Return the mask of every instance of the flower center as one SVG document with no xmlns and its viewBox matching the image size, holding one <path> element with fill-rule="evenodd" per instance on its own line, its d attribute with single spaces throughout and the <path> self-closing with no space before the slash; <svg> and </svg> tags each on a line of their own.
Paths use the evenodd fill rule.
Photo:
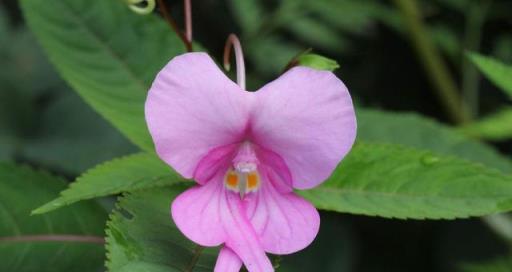
<svg viewBox="0 0 512 272">
<path fill-rule="evenodd" d="M 240 147 L 237 154 L 233 160 L 233 166 L 229 168 L 224 177 L 224 185 L 230 190 L 239 193 L 242 199 L 245 195 L 245 194 L 257 191 L 261 184 L 261 180 L 258 168 L 259 162 L 252 146 L 249 142 L 244 142 Z"/>
</svg>

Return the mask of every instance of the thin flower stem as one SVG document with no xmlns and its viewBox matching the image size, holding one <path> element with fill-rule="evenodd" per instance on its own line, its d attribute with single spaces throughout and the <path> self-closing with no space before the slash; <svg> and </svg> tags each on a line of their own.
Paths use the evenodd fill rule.
<svg viewBox="0 0 512 272">
<path fill-rule="evenodd" d="M 188 52 L 192 52 L 192 45 L 182 32 L 183 31 L 180 31 L 176 23 L 170 14 L 170 13 L 166 5 L 164 0 L 158 0 L 158 5 L 163 16 L 168 23 L 171 28 L 180 38 L 184 44 Z"/>
<path fill-rule="evenodd" d="M 224 50 L 224 67 L 228 72 L 230 69 L 230 62 L 231 48 L 234 48 L 237 73 L 237 84 L 244 90 L 246 89 L 245 74 L 245 67 L 243 53 L 242 48 L 240 42 L 238 38 L 235 34 L 230 34 L 226 42 Z"/>
<path fill-rule="evenodd" d="M 184 5 L 185 23 L 186 37 L 189 43 L 192 44 L 192 17 L 191 4 L 191 0 L 184 0 Z"/>
<path fill-rule="evenodd" d="M 61 235 L 53 234 L 51 235 L 26 235 L 20 236 L 0 237 L 0 243 L 5 242 L 46 242 L 50 241 L 59 242 L 74 242 L 85 243 L 102 244 L 106 243 L 103 237 L 96 236 L 76 235 Z"/>
<path fill-rule="evenodd" d="M 490 1 L 473 1 L 466 12 L 466 22 L 464 40 L 464 50 L 477 51 L 480 46 L 482 30 L 490 3 Z M 462 73 L 462 90 L 466 104 L 467 104 L 472 118 L 476 118 L 478 115 L 479 100 L 478 93 L 479 74 L 475 66 L 471 62 L 465 54 L 462 54 L 462 65 L 461 69 Z"/>
<path fill-rule="evenodd" d="M 433 86 L 446 111 L 450 116 L 453 122 L 458 123 L 464 123 L 469 121 L 470 116 L 466 106 L 460 96 L 455 83 L 449 72 L 449 71 L 440 54 L 430 39 L 428 32 L 421 18 L 417 0 L 394 0 L 395 5 L 398 7 L 405 21 L 411 40 Z"/>
<path fill-rule="evenodd" d="M 193 256 L 186 270 L 184 271 L 194 271 L 194 267 L 195 268 L 200 257 L 204 249 L 204 247 L 197 245 L 194 250 L 193 252 Z"/>
<path fill-rule="evenodd" d="M 308 53 L 312 51 L 312 48 L 308 48 L 308 49 L 302 51 L 298 53 L 290 60 L 281 73 L 282 74 L 289 70 L 297 65 L 298 65 L 299 59 L 300 56 Z"/>
</svg>

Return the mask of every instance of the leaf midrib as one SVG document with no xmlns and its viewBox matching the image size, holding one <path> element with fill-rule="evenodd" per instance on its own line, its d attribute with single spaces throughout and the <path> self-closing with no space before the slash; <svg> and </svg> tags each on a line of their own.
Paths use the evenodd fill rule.
<svg viewBox="0 0 512 272">
<path fill-rule="evenodd" d="M 46 203 L 32 211 L 32 213 L 37 214 L 41 214 L 55 210 L 84 200 L 111 195 L 122 193 L 127 191 L 126 189 L 108 190 L 101 191 L 97 191 L 93 193 L 80 195 L 79 197 L 75 197 L 71 192 L 71 187 L 62 192 L 63 193 L 59 197 Z M 175 175 L 170 174 L 166 175 L 156 176 L 151 177 L 156 180 L 155 184 L 138 188 L 131 188 L 129 191 L 134 191 L 161 187 L 172 186 L 172 184 L 163 184 L 158 182 L 175 177 Z M 140 182 L 148 178 L 146 177 L 142 177 L 137 179 L 129 184 L 132 185 Z M 186 182 L 186 179 L 177 179 L 176 183 Z M 54 204 L 57 203 L 63 206 L 57 207 L 51 207 L 50 204 Z M 75 183 L 80 181 L 78 179 Z"/>
<path fill-rule="evenodd" d="M 61 1 L 60 4 L 64 7 L 63 9 L 68 11 L 71 16 L 76 23 L 84 30 L 88 33 L 91 38 L 96 41 L 103 50 L 107 52 L 107 55 L 110 55 L 114 61 L 118 63 L 122 69 L 126 72 L 139 87 L 143 90 L 147 89 L 147 87 L 143 80 L 137 77 L 135 71 L 117 54 L 115 52 L 109 45 L 106 41 L 102 40 L 97 33 L 93 32 L 88 26 L 87 22 L 72 8 L 64 1 Z"/>
</svg>

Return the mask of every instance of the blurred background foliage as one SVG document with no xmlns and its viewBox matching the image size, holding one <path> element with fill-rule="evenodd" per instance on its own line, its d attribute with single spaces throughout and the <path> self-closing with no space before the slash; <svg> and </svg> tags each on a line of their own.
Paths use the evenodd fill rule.
<svg viewBox="0 0 512 272">
<path fill-rule="evenodd" d="M 194 38 L 219 60 L 228 33 L 239 33 L 246 54 L 248 89 L 254 90 L 278 76 L 293 57 L 307 49 L 337 61 L 340 67 L 335 71 L 349 88 L 358 106 L 419 113 L 446 123 L 452 123 L 435 94 L 434 89 L 409 39 L 408 30 L 400 12 L 391 1 L 365 0 L 193 0 Z M 90 167 L 112 158 L 132 153 L 137 149 L 116 130 L 80 99 L 58 75 L 25 25 L 17 0 L 4 0 L 0 5 L 0 160 L 28 164 L 71 179 Z M 508 246 L 478 219 L 447 221 L 402 221 L 323 212 L 321 233 L 310 248 L 293 255 L 280 258 L 282 271 L 498 271 L 512 271 Z M 420 1 L 421 11 L 432 41 L 438 49 L 470 108 L 473 119 L 487 118 L 500 111 L 502 120 L 481 129 L 473 127 L 461 128 L 490 140 L 505 156 L 512 157 L 511 133 L 500 131 L 496 137 L 492 130 L 512 123 L 511 102 L 503 92 L 483 78 L 466 56 L 466 49 L 495 57 L 506 63 L 512 62 L 512 2 L 504 0 L 426 0 Z M 167 0 L 174 18 L 182 23 L 182 1 Z M 33 208 L 49 200 L 35 202 Z M 90 0 L 95 1 L 120 1 L 116 0 Z"/>
<path fill-rule="evenodd" d="M 136 149 L 118 132 L 103 120 L 72 91 L 58 75 L 37 43 L 33 35 L 22 22 L 14 0 L 11 5 L 3 4 L 0 11 L 0 53 L 2 64 L 0 72 L 0 159 L 5 160 L 13 160 L 25 162 L 54 170 L 65 175 L 73 176 L 105 160 L 132 152 Z"/>
</svg>

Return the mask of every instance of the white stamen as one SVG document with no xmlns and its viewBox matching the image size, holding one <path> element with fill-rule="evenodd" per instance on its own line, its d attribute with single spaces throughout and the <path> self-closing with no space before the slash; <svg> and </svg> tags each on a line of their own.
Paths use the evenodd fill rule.
<svg viewBox="0 0 512 272">
<path fill-rule="evenodd" d="M 250 162 L 239 162 L 241 163 L 236 163 L 235 166 L 236 171 L 242 173 L 247 173 L 251 172 L 256 171 L 257 167 L 258 166 L 254 163 Z"/>
</svg>

